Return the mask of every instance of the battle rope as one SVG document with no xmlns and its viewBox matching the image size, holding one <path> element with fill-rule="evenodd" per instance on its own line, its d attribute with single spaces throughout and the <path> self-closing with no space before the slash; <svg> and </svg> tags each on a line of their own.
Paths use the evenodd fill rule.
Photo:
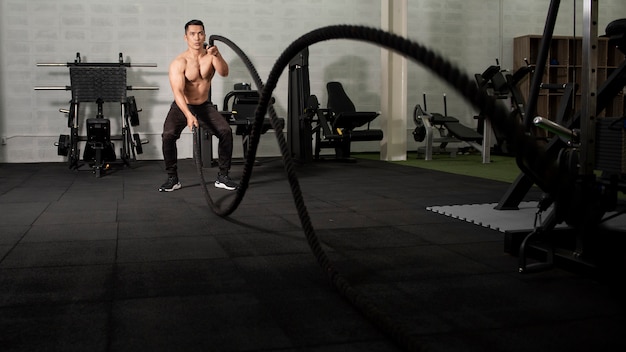
<svg viewBox="0 0 626 352">
<path fill-rule="evenodd" d="M 305 205 L 288 146 L 271 103 L 271 96 L 281 74 L 288 65 L 290 60 L 307 47 L 316 43 L 333 39 L 351 39 L 374 43 L 410 58 L 428 68 L 461 93 L 464 98 L 491 119 L 494 128 L 505 133 L 518 146 L 533 149 L 532 143 L 528 143 L 518 119 L 509 117 L 509 112 L 505 105 L 499 102 L 478 87 L 469 77 L 443 58 L 432 51 L 414 42 L 394 34 L 370 27 L 346 25 L 336 25 L 317 29 L 305 34 L 289 45 L 276 61 L 264 86 L 260 80 L 251 62 L 236 45 L 222 37 L 211 37 L 223 41 L 239 55 L 255 78 L 255 83 L 260 91 L 259 103 L 257 107 L 242 177 L 234 201 L 225 209 L 218 209 L 208 194 L 202 171 L 202 164 L 198 157 L 199 153 L 198 139 L 194 138 L 194 155 L 202 183 L 203 190 L 214 211 L 220 215 L 228 215 L 234 211 L 245 195 L 251 176 L 264 118 L 269 109 L 270 122 L 275 131 L 291 190 L 301 223 L 308 243 L 319 264 L 331 282 L 345 298 L 400 346 L 407 350 L 422 350 L 421 345 L 407 327 L 394 321 L 382 312 L 367 298 L 353 288 L 348 282 L 334 267 L 325 253 L 315 232 Z M 536 155 L 539 151 L 531 150 Z"/>
<path fill-rule="evenodd" d="M 254 139 L 252 137 L 247 152 L 248 157 L 245 161 L 243 171 L 243 175 L 237 190 L 237 194 L 232 203 L 224 209 L 219 208 L 212 199 L 206 187 L 207 183 L 204 176 L 202 160 L 199 158 L 200 152 L 199 138 L 197 128 L 194 127 L 193 132 L 194 147 L 193 150 L 196 167 L 200 179 L 202 191 L 207 202 L 214 213 L 221 216 L 228 216 L 237 208 L 244 196 L 249 183 L 255 159 L 259 138 Z M 263 87 L 262 81 L 255 67 L 244 51 L 233 42 L 227 38 L 217 35 L 210 35 L 208 44 L 213 45 L 215 40 L 221 41 L 231 48 L 241 59 L 250 73 L 259 92 Z M 275 117 L 272 122 L 272 128 L 278 131 L 279 127 L 278 121 L 273 106 L 269 106 L 270 115 Z M 251 135 L 260 135 L 263 119 L 261 119 L 261 123 L 255 121 L 253 127 Z M 259 127 L 255 127 L 258 123 Z"/>
</svg>

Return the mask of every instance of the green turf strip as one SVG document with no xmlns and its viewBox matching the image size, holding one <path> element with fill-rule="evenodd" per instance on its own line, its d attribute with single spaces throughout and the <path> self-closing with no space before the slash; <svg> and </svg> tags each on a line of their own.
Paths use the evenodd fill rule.
<svg viewBox="0 0 626 352">
<path fill-rule="evenodd" d="M 450 154 L 433 154 L 432 160 L 426 161 L 421 153 L 419 159 L 415 152 L 407 154 L 407 161 L 391 161 L 392 163 L 409 166 L 446 172 L 495 180 L 512 183 L 520 173 L 514 157 L 497 155 L 491 155 L 491 163 L 483 164 L 481 155 L 476 153 L 457 155 L 451 158 Z M 374 160 L 380 160 L 380 153 L 353 153 L 352 157 Z"/>
</svg>

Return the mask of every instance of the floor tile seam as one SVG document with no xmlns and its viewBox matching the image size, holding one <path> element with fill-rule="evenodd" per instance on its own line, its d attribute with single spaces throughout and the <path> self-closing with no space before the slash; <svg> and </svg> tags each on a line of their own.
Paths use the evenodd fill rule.
<svg viewBox="0 0 626 352">
<path fill-rule="evenodd" d="M 134 261 L 121 261 L 116 258 L 116 263 L 106 264 L 100 264 L 103 265 L 113 265 L 113 264 L 117 265 L 119 270 L 119 266 L 137 264 L 148 264 L 163 263 L 186 262 L 194 262 L 217 261 L 232 261 L 233 257 L 227 256 L 225 257 L 203 258 L 197 258 L 175 259 L 162 259 L 156 260 Z"/>
<path fill-rule="evenodd" d="M 311 255 L 312 253 L 310 248 L 306 250 L 294 251 L 286 251 L 278 253 L 276 252 L 272 252 L 264 254 L 255 253 L 246 255 L 247 254 L 238 255 L 228 254 L 228 258 L 232 260 L 236 260 L 254 258 L 276 258 L 292 256 L 297 255 Z"/>
<path fill-rule="evenodd" d="M 81 305 L 87 305 L 94 304 L 92 305 L 105 304 L 111 302 L 111 298 L 95 299 L 85 299 L 67 300 L 63 300 L 53 301 L 47 298 L 40 301 L 34 302 L 32 301 L 10 305 L 0 305 L 0 311 L 4 310 L 21 309 L 25 309 L 30 310 L 34 308 L 48 308 L 68 306 Z"/>
<path fill-rule="evenodd" d="M 116 220 L 117 221 L 106 221 L 86 222 L 74 222 L 76 221 L 70 222 L 51 223 L 37 224 L 33 224 L 34 227 L 41 226 L 54 226 L 81 225 L 93 225 L 112 224 L 116 224 L 120 222 Z"/>
<path fill-rule="evenodd" d="M 399 250 L 415 248 L 426 247 L 430 246 L 435 247 L 439 245 L 435 243 L 410 244 L 404 245 L 389 245 L 385 246 L 381 245 L 371 246 L 362 246 L 358 247 L 354 246 L 344 246 L 332 245 L 325 241 L 321 240 L 320 243 L 337 253 L 342 254 L 346 254 L 350 252 L 359 252 L 376 251 L 380 252 L 392 250 Z"/>
<path fill-rule="evenodd" d="M 294 227 L 290 229 L 283 229 L 277 230 L 267 231 L 263 229 L 255 229 L 243 230 L 235 232 L 229 232 L 213 233 L 209 235 L 218 239 L 233 236 L 241 236 L 262 235 L 276 237 L 287 240 L 295 240 L 297 241 L 306 240 L 303 235 L 303 231 L 300 227 Z M 296 237 L 296 234 L 302 235 L 302 237 Z"/>
<path fill-rule="evenodd" d="M 221 219 L 233 225 L 239 226 L 243 228 L 247 231 L 253 231 L 265 233 L 270 234 L 279 232 L 292 231 L 298 230 L 299 227 L 289 222 L 289 220 L 285 218 L 280 214 L 271 214 L 264 216 L 265 215 L 255 216 L 249 216 L 246 218 L 250 220 L 259 219 L 266 219 L 270 217 L 274 217 L 283 220 L 285 224 L 290 225 L 291 229 L 276 229 L 276 227 L 269 227 L 260 225 L 252 224 L 252 221 L 247 222 L 241 219 L 238 219 L 228 216 Z"/>
<path fill-rule="evenodd" d="M 346 230 L 351 231 L 355 231 L 361 229 L 365 231 L 368 231 L 372 229 L 382 229 L 386 230 L 396 228 L 400 231 L 409 232 L 402 229 L 403 226 L 415 226 L 415 224 L 405 225 L 406 224 L 396 225 L 378 223 L 378 225 L 366 226 L 362 226 L 336 227 L 330 228 L 318 229 L 322 234 L 322 236 L 332 234 L 339 233 Z M 425 242 L 429 242 L 427 240 L 419 236 L 419 234 L 415 234 L 411 233 Z M 435 245 L 437 243 L 429 243 Z"/>
<path fill-rule="evenodd" d="M 59 199 L 53 200 L 41 200 L 37 201 L 29 200 L 8 200 L 0 198 L 0 205 L 29 205 L 35 203 L 41 204 L 42 203 L 48 203 L 57 202 L 58 200 Z M 3 196 L 1 195 L 0 195 L 1 198 Z"/>
<path fill-rule="evenodd" d="M 207 234 L 203 235 L 174 235 L 158 236 L 160 235 L 154 236 L 139 236 L 133 237 L 126 235 L 122 235 L 117 237 L 116 241 L 121 242 L 131 241 L 148 240 L 161 240 L 168 239 L 166 240 L 177 239 L 183 239 L 187 240 L 192 239 L 211 238 L 216 236 L 213 234 Z"/>
<path fill-rule="evenodd" d="M 220 297 L 225 297 L 237 295 L 238 296 L 248 296 L 253 297 L 260 305 L 262 302 L 252 290 L 244 289 L 246 290 L 238 290 L 230 292 L 197 293 L 183 294 L 177 293 L 153 295 L 122 297 L 116 296 L 107 301 L 95 302 L 98 303 L 103 303 L 110 302 L 112 307 L 111 315 L 115 315 L 115 305 L 118 304 L 128 302 L 135 302 L 147 300 L 164 299 L 177 299 L 175 298 L 186 299 L 211 298 Z"/>
<path fill-rule="evenodd" d="M 72 268 L 88 267 L 101 266 L 110 266 L 114 264 L 114 262 L 106 262 L 108 263 L 101 262 L 96 263 L 77 264 L 49 265 L 45 265 L 23 266 L 14 266 L 4 267 L 0 266 L 0 272 L 6 270 L 27 270 L 48 269 Z"/>
<path fill-rule="evenodd" d="M 23 177 L 17 178 L 14 179 L 19 181 L 15 184 L 5 192 L 1 194 L 0 193 L 0 197 L 6 194 L 16 188 L 18 188 L 23 185 L 27 183 L 28 180 L 32 178 L 35 173 L 36 172 L 30 172 L 27 177 Z M 19 173 L 22 174 L 23 170 Z"/>
<path fill-rule="evenodd" d="M 28 233 L 32 230 L 33 226 L 33 223 L 37 220 L 35 220 L 29 225 L 28 226 L 28 230 L 23 233 L 20 237 L 6 253 L 0 259 L 0 269 L 3 262 L 15 249 L 23 240 Z M 38 215 L 41 216 L 41 215 L 42 214 Z M 24 242 L 27 243 L 29 242 Z"/>
<path fill-rule="evenodd" d="M 58 269 L 67 268 L 90 267 L 101 267 L 112 266 L 114 263 L 91 263 L 89 264 L 75 264 L 53 265 L 43 265 L 23 267 L 6 267 L 0 268 L 0 271 L 11 270 L 21 270 L 44 269 Z"/>
<path fill-rule="evenodd" d="M 106 242 L 113 242 L 117 243 L 118 240 L 113 238 L 109 238 L 111 239 L 93 239 L 87 240 L 83 239 L 71 240 L 46 241 L 21 241 L 20 245 L 48 245 L 52 244 L 73 243 L 83 243 Z"/>
</svg>

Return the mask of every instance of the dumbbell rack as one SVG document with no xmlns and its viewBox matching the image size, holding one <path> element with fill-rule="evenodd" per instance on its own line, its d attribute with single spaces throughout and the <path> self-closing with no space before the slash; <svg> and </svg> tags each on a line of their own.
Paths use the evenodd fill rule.
<svg viewBox="0 0 626 352">
<path fill-rule="evenodd" d="M 127 75 L 126 69 L 130 67 L 156 67 L 156 64 L 131 64 L 123 61 L 122 53 L 120 53 L 118 62 L 108 63 L 89 63 L 81 62 L 80 53 L 77 53 L 75 61 L 66 63 L 37 63 L 41 67 L 69 67 L 71 86 L 57 86 L 35 87 L 35 90 L 69 90 L 73 93 L 69 109 L 59 109 L 59 111 L 66 114 L 68 118 L 69 135 L 61 134 L 57 143 L 58 154 L 67 157 L 70 169 L 77 169 L 81 168 L 79 142 L 86 141 L 83 159 L 92 169 L 96 177 L 100 177 L 116 161 L 115 150 L 112 140 L 120 140 L 122 145 L 120 149 L 120 160 L 125 166 L 136 160 L 136 155 L 143 153 L 142 145 L 149 142 L 141 139 L 138 133 L 132 133 L 131 126 L 139 126 L 138 110 L 134 97 L 126 94 L 128 90 L 158 90 L 158 87 L 142 86 L 128 86 L 126 81 Z M 103 115 L 103 103 L 120 103 L 121 135 L 111 136 L 110 125 L 110 120 Z M 81 103 L 97 103 L 97 113 L 95 117 L 86 119 L 87 136 L 79 136 L 80 127 L 79 108 Z"/>
</svg>

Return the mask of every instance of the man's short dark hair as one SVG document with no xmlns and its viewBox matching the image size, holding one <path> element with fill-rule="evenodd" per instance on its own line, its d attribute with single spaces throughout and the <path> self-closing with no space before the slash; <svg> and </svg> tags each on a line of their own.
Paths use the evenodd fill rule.
<svg viewBox="0 0 626 352">
<path fill-rule="evenodd" d="M 191 20 L 185 24 L 185 33 L 187 33 L 188 27 L 192 25 L 197 25 L 202 26 L 202 27 L 204 31 L 204 25 L 202 21 L 201 20 L 197 20 L 193 19 L 195 20 Z"/>
</svg>

